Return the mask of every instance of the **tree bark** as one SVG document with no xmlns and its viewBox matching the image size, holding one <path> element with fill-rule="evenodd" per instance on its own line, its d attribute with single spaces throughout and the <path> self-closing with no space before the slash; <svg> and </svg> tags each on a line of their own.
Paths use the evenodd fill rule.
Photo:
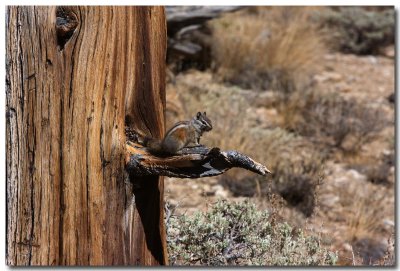
<svg viewBox="0 0 400 271">
<path fill-rule="evenodd" d="M 163 183 L 161 178 L 153 177 L 132 180 L 128 180 L 124 171 L 125 161 L 125 113 L 131 113 L 136 127 L 157 137 L 163 136 L 164 126 L 165 90 L 164 80 L 166 39 L 165 13 L 162 7 L 53 7 L 13 6 L 7 8 L 6 23 L 6 68 L 7 128 L 6 132 L 7 148 L 7 216 L 6 259 L 8 265 L 154 265 L 167 263 L 163 217 Z"/>
</svg>

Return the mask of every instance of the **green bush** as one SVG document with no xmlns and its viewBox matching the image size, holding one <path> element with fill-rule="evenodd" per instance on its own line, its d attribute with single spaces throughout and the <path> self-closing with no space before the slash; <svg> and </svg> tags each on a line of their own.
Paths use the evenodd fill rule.
<svg viewBox="0 0 400 271">
<path fill-rule="evenodd" d="M 258 211 L 254 205 L 246 201 L 241 203 L 230 203 L 226 201 L 218 201 L 209 212 L 205 213 L 198 212 L 190 216 L 184 215 L 176 217 L 172 216 L 168 218 L 167 224 L 169 257 L 171 265 L 208 265 L 212 266 L 235 265 L 334 265 L 337 259 L 337 254 L 320 247 L 320 238 L 313 236 L 307 236 L 300 230 L 291 228 L 287 223 L 278 223 L 271 219 L 267 211 Z"/>
<path fill-rule="evenodd" d="M 368 54 L 379 54 L 382 48 L 390 44 L 394 44 L 395 18 L 394 8 L 385 9 L 382 11 L 374 11 L 359 7 L 341 7 L 336 9 L 332 9 L 319 13 L 318 17 L 323 26 L 327 26 L 329 31 L 333 31 L 332 39 L 329 40 L 329 43 L 341 51 L 347 53 L 351 53 L 363 55 Z"/>
</svg>

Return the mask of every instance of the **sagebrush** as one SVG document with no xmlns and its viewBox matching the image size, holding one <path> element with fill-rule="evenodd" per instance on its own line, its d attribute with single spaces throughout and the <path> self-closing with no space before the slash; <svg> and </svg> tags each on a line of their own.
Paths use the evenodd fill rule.
<svg viewBox="0 0 400 271">
<path fill-rule="evenodd" d="M 280 110 L 284 116 L 284 120 L 286 127 L 299 133 L 304 136 L 314 138 L 318 141 L 322 142 L 328 146 L 338 148 L 347 153 L 358 153 L 364 145 L 374 140 L 385 127 L 390 123 L 385 113 L 381 108 L 368 105 L 354 99 L 346 99 L 335 93 L 329 93 L 312 89 L 301 92 L 297 91 L 289 99 L 282 102 Z"/>
<path fill-rule="evenodd" d="M 281 266 L 306 265 L 333 265 L 337 259 L 336 253 L 327 250 L 321 247 L 319 237 L 305 235 L 302 230 L 293 228 L 286 223 L 272 222 L 267 211 L 258 211 L 254 205 L 247 201 L 239 203 L 232 203 L 225 201 L 218 201 L 212 206 L 211 210 L 205 213 L 198 212 L 190 216 L 183 215 L 177 217 L 171 216 L 167 222 L 169 256 L 171 265 L 207 265 L 211 266 L 232 265 L 277 265 Z"/>
<path fill-rule="evenodd" d="M 326 9 L 318 14 L 317 17 L 323 26 L 327 27 L 332 37 L 327 42 L 333 49 L 337 49 L 343 52 L 363 55 L 370 54 L 379 54 L 384 47 L 394 43 L 395 35 L 395 11 L 392 6 L 382 10 L 369 10 L 364 7 L 340 7 L 333 9 Z"/>
</svg>

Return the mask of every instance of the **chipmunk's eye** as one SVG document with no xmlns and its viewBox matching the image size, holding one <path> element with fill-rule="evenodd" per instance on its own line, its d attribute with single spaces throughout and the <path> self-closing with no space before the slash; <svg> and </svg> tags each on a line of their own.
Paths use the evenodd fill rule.
<svg viewBox="0 0 400 271">
<path fill-rule="evenodd" d="M 201 115 L 201 112 L 198 112 L 197 115 L 198 120 L 199 119 Z"/>
</svg>

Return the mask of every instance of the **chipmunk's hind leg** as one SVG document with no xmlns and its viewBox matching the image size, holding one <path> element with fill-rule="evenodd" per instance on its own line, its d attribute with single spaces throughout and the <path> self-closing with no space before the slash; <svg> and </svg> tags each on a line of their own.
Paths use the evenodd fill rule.
<svg viewBox="0 0 400 271">
<path fill-rule="evenodd" d="M 168 137 L 164 139 L 162 143 L 162 148 L 164 152 L 171 154 L 175 154 L 184 147 L 184 143 L 183 145 L 180 141 L 178 141 L 173 138 Z"/>
</svg>

